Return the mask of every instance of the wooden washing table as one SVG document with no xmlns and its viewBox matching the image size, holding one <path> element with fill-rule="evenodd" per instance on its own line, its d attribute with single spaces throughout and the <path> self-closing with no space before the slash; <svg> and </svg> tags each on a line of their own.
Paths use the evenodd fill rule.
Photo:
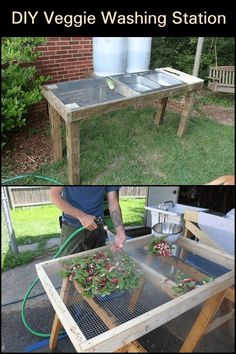
<svg viewBox="0 0 236 354">
<path fill-rule="evenodd" d="M 193 351 L 208 326 L 209 321 L 215 314 L 225 295 L 231 296 L 230 290 L 234 282 L 234 257 L 207 245 L 200 244 L 185 237 L 180 237 L 175 244 L 181 249 L 201 256 L 227 268 L 225 273 L 196 288 L 182 295 L 176 294 L 172 288 L 176 285 L 174 275 L 177 271 L 187 274 L 197 280 L 203 279 L 206 275 L 176 256 L 164 257 L 147 255 L 146 247 L 153 238 L 153 235 L 146 235 L 127 241 L 124 250 L 130 257 L 138 263 L 144 274 L 138 288 L 118 294 L 114 293 L 107 297 L 85 297 L 75 282 L 61 277 L 58 272 L 63 269 L 63 263 L 76 257 L 81 257 L 96 252 L 102 252 L 107 250 L 108 246 L 44 262 L 36 265 L 36 269 L 41 282 L 56 313 L 53 323 L 49 347 L 51 351 L 55 349 L 59 332 L 63 326 L 77 352 L 107 352 L 124 351 L 141 352 L 145 351 L 136 340 L 141 337 L 200 304 L 204 303 L 200 316 L 195 322 L 180 351 Z"/>
<path fill-rule="evenodd" d="M 80 80 L 70 81 L 47 85 L 42 86 L 42 93 L 48 103 L 51 132 L 53 143 L 53 155 L 55 161 L 62 159 L 61 119 L 65 121 L 66 133 L 67 159 L 69 184 L 80 184 L 80 121 L 96 115 L 127 107 L 131 105 L 140 104 L 144 104 L 151 100 L 157 103 L 158 110 L 154 121 L 156 125 L 160 125 L 163 120 L 168 98 L 174 95 L 186 95 L 185 104 L 183 109 L 179 126 L 177 133 L 179 137 L 183 136 L 187 129 L 194 101 L 194 93 L 199 89 L 203 87 L 203 80 L 171 68 L 161 68 L 147 72 L 130 74 L 118 75 L 107 77 L 98 77 Z"/>
</svg>

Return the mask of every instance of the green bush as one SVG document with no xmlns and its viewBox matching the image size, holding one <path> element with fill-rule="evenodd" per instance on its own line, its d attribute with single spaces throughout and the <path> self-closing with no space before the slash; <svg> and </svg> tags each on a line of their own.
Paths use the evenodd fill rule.
<svg viewBox="0 0 236 354">
<path fill-rule="evenodd" d="M 42 54 L 34 48 L 44 43 L 44 38 L 38 37 L 34 38 L 24 37 L 16 37 L 8 38 L 4 37 L 2 40 L 2 67 L 1 71 L 2 87 L 1 105 L 2 103 L 1 113 L 2 117 L 1 126 L 3 146 L 5 143 L 6 137 L 6 133 L 15 128 L 22 127 L 25 123 L 25 115 L 30 105 L 39 102 L 42 98 L 40 91 L 40 87 L 42 83 L 49 79 L 49 76 L 38 76 L 36 67 L 32 63 Z"/>
</svg>

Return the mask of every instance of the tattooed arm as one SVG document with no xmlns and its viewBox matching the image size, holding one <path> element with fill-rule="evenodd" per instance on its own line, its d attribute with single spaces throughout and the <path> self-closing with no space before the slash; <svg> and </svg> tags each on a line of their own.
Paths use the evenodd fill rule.
<svg viewBox="0 0 236 354">
<path fill-rule="evenodd" d="M 122 218 L 122 214 L 121 209 L 119 203 L 118 196 L 116 191 L 112 191 L 107 194 L 109 210 L 112 220 L 114 226 L 116 231 L 115 246 L 116 249 L 121 249 L 123 246 L 125 242 L 125 232 L 123 223 Z"/>
</svg>

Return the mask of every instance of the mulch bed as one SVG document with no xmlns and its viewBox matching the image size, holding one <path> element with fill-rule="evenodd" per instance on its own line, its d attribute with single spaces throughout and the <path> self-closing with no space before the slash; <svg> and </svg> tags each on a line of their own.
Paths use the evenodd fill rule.
<svg viewBox="0 0 236 354">
<path fill-rule="evenodd" d="M 4 148 L 2 154 L 2 161 L 4 166 L 11 171 L 16 175 L 33 172 L 42 166 L 53 161 L 52 150 L 52 142 L 50 136 L 49 118 L 43 113 L 34 114 L 33 119 L 27 119 L 27 125 L 17 131 L 14 131 L 9 138 L 7 143 Z"/>
</svg>

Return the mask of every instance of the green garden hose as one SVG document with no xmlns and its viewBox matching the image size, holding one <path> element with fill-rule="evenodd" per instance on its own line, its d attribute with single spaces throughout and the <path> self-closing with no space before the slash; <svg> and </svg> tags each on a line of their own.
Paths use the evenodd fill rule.
<svg viewBox="0 0 236 354">
<path fill-rule="evenodd" d="M 26 178 L 33 178 L 45 180 L 54 184 L 61 185 L 61 183 L 56 180 L 53 179 L 48 177 L 37 175 L 31 174 L 27 174 L 25 175 L 20 175 L 12 177 L 9 178 L 3 181 L 2 182 L 3 185 L 9 182 Z"/>
<path fill-rule="evenodd" d="M 39 278 L 37 277 L 30 286 L 27 291 L 23 299 L 21 310 L 21 318 L 24 325 L 28 331 L 32 334 L 36 336 L 47 338 L 51 336 L 51 333 L 43 333 L 33 330 L 26 321 L 25 316 L 25 305 L 30 293 L 39 280 Z M 72 233 L 69 237 L 62 245 L 56 253 L 53 258 L 53 259 L 58 258 L 61 254 L 62 252 L 76 235 L 83 230 L 84 230 L 84 227 L 80 227 Z"/>
</svg>

